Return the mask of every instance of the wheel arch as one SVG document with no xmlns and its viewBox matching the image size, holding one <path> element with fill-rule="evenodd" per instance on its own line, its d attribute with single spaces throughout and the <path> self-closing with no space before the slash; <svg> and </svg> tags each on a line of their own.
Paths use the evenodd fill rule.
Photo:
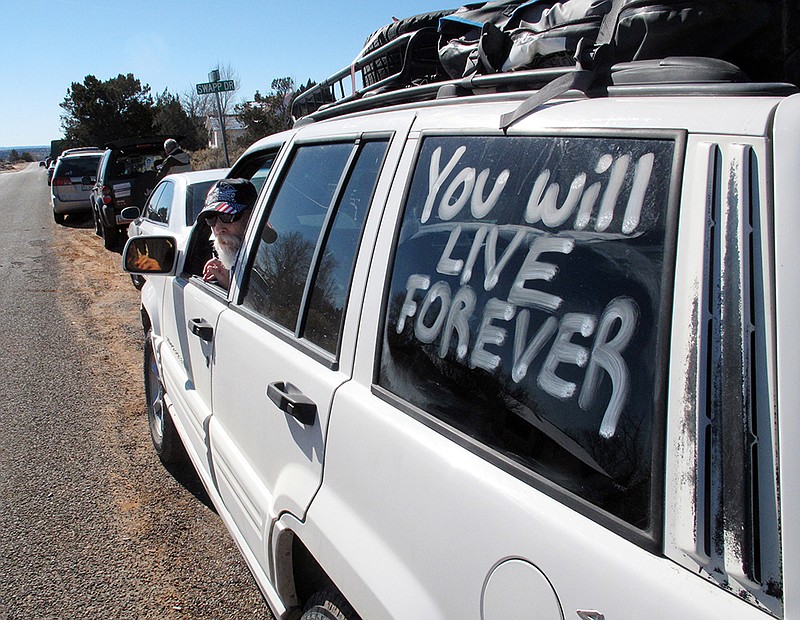
<svg viewBox="0 0 800 620">
<path fill-rule="evenodd" d="M 280 528 L 275 532 L 274 551 L 274 585 L 282 602 L 299 617 L 309 600 L 320 591 L 327 590 L 339 593 L 346 600 L 348 599 L 337 586 L 295 530 Z M 296 617 L 290 614 L 289 618 Z"/>
<path fill-rule="evenodd" d="M 141 321 L 144 333 L 147 334 L 152 328 L 152 321 L 148 312 L 143 304 L 140 308 Z"/>
</svg>

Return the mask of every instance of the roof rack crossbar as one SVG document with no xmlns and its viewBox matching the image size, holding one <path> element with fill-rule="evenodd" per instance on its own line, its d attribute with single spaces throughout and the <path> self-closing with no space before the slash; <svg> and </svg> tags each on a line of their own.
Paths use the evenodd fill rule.
<svg viewBox="0 0 800 620">
<path fill-rule="evenodd" d="M 349 65 L 313 87 L 297 96 L 292 105 L 292 110 L 294 118 L 301 118 L 329 105 L 337 105 L 361 98 L 375 91 L 394 86 L 400 87 L 395 83 L 407 73 L 410 53 L 414 46 L 430 40 L 431 35 L 435 30 L 428 28 L 401 35 L 377 49 L 357 58 Z M 403 59 L 396 70 L 374 83 L 367 85 L 359 84 L 358 73 L 387 58 L 390 53 L 402 55 Z M 339 96 L 335 96 L 338 88 Z"/>
<path fill-rule="evenodd" d="M 320 107 L 303 118 L 308 122 L 322 120 L 337 116 L 391 105 L 436 99 L 440 92 L 450 92 L 463 94 L 494 93 L 538 90 L 551 81 L 561 76 L 576 71 L 571 67 L 558 67 L 556 68 L 537 69 L 515 72 L 490 74 L 417 85 L 395 90 L 386 90 L 361 98 L 353 97 Z"/>
</svg>

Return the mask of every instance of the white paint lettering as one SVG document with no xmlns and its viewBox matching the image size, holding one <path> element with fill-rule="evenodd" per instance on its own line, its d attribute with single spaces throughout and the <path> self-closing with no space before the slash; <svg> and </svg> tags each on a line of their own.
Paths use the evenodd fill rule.
<svg viewBox="0 0 800 620">
<path fill-rule="evenodd" d="M 421 223 L 427 222 L 430 216 L 439 190 L 445 182 L 447 178 L 455 168 L 459 161 L 466 151 L 466 146 L 461 146 L 456 151 L 444 169 L 440 171 L 441 147 L 436 148 L 432 155 L 429 170 L 429 188 L 428 195 L 421 214 Z"/>
<path fill-rule="evenodd" d="M 542 221 L 546 226 L 555 228 L 560 226 L 567 221 L 574 211 L 583 193 L 586 182 L 586 174 L 580 173 L 573 181 L 567 196 L 562 206 L 558 207 L 555 201 L 544 205 L 543 204 Z"/>
<path fill-rule="evenodd" d="M 556 371 L 559 364 L 564 363 L 584 367 L 589 359 L 589 353 L 586 348 L 570 341 L 574 333 L 580 333 L 584 338 L 592 335 L 596 326 L 596 317 L 580 313 L 567 313 L 560 321 L 557 335 L 537 378 L 538 386 L 549 394 L 562 400 L 566 400 L 574 394 L 576 387 L 575 383 L 567 381 L 557 376 Z"/>
<path fill-rule="evenodd" d="M 600 209 L 595 227 L 596 231 L 601 232 L 605 231 L 612 222 L 619 194 L 623 184 L 630 162 L 630 156 L 626 154 L 618 158 L 614 163 L 611 170 L 611 175 L 600 205 Z"/>
<path fill-rule="evenodd" d="M 485 345 L 501 345 L 505 340 L 507 331 L 503 328 L 495 325 L 491 322 L 495 320 L 510 321 L 516 312 L 514 306 L 506 302 L 493 298 L 487 302 L 470 359 L 470 365 L 474 368 L 481 368 L 488 371 L 494 371 L 500 364 L 501 358 L 497 355 L 485 351 Z"/>
<path fill-rule="evenodd" d="M 482 246 L 489 232 L 494 227 L 486 225 L 477 230 L 468 256 L 461 275 L 460 282 L 462 286 L 466 284 L 470 281 L 472 275 L 472 271 Z"/>
<path fill-rule="evenodd" d="M 591 356 L 578 402 L 582 410 L 589 410 L 595 399 L 600 379 L 601 371 L 608 373 L 612 384 L 612 394 L 606 409 L 600 428 L 600 435 L 608 439 L 614 435 L 619 418 L 626 403 L 629 390 L 629 375 L 627 366 L 621 354 L 632 338 L 638 322 L 638 308 L 632 299 L 620 296 L 609 303 L 601 316 L 597 335 L 591 352 Z M 615 324 L 620 324 L 614 338 L 608 339 Z"/>
<path fill-rule="evenodd" d="M 509 243 L 499 261 L 497 259 L 497 250 L 498 228 L 493 226 L 489 231 L 485 246 L 485 270 L 484 289 L 488 291 L 492 290 L 496 285 L 503 270 L 512 256 L 521 244 L 527 235 L 527 231 L 521 228 L 517 230 L 510 243 Z"/>
<path fill-rule="evenodd" d="M 448 241 L 437 265 L 437 272 L 443 275 L 449 275 L 454 276 L 459 274 L 463 267 L 464 261 L 460 259 L 452 259 L 451 255 L 457 243 L 462 231 L 462 225 L 457 225 L 450 233 Z"/>
<path fill-rule="evenodd" d="M 639 158 L 636 165 L 632 187 L 622 225 L 622 232 L 625 234 L 633 234 L 639 225 L 646 192 L 653 169 L 655 156 L 651 152 Z"/>
<path fill-rule="evenodd" d="M 417 305 L 413 298 L 416 290 L 427 290 L 430 285 L 430 279 L 427 275 L 416 274 L 409 276 L 406 285 L 406 295 L 400 311 L 396 328 L 396 333 L 402 333 L 405 326 L 405 320 L 414 316 L 417 309 Z"/>
<path fill-rule="evenodd" d="M 461 170 L 452 181 L 443 195 L 439 205 L 438 215 L 444 221 L 448 221 L 457 215 L 470 199 L 475 185 L 476 172 L 474 168 L 467 167 Z M 458 191 L 459 193 L 454 202 L 451 202 Z"/>
<path fill-rule="evenodd" d="M 601 183 L 597 182 L 589 187 L 584 193 L 581 199 L 581 203 L 574 224 L 575 230 L 583 230 L 588 226 L 593 211 L 602 187 Z"/>
<path fill-rule="evenodd" d="M 488 198 L 483 199 L 485 185 L 490 175 L 490 169 L 484 169 L 478 176 L 471 202 L 471 212 L 474 218 L 478 219 L 486 217 L 491 211 L 499 199 L 507 183 L 510 176 L 510 170 L 504 169 L 498 176 Z"/>
<path fill-rule="evenodd" d="M 512 378 L 515 383 L 519 383 L 526 376 L 529 366 L 542 349 L 548 340 L 556 333 L 558 326 L 558 320 L 551 315 L 544 321 L 531 340 L 526 345 L 527 332 L 530 319 L 530 310 L 524 309 L 519 312 L 516 321 L 513 355 Z"/>
<path fill-rule="evenodd" d="M 415 335 L 421 342 L 428 343 L 432 343 L 437 338 L 446 319 L 450 305 L 451 293 L 449 285 L 443 281 L 437 281 L 430 289 L 426 295 L 415 323 Z M 437 300 L 440 301 L 439 307 L 433 322 L 430 326 L 425 324 L 425 320 L 434 304 Z"/>
<path fill-rule="evenodd" d="M 559 191 L 559 185 L 555 183 L 548 185 L 551 174 L 550 170 L 546 169 L 538 175 L 531 192 L 526 206 L 525 217 L 525 221 L 532 224 L 535 224 L 541 221 L 543 212 L 547 209 L 555 209 L 555 206 Z"/>
<path fill-rule="evenodd" d="M 454 331 L 457 335 L 456 356 L 461 362 L 465 359 L 468 352 L 470 335 L 469 320 L 476 306 L 477 296 L 474 290 L 468 286 L 463 286 L 454 295 L 448 312 L 440 343 L 439 356 L 443 359 L 449 350 Z"/>
<path fill-rule="evenodd" d="M 510 290 L 508 298 L 509 302 L 519 306 L 523 306 L 545 310 L 552 312 L 559 308 L 563 300 L 558 296 L 533 289 L 526 288 L 525 283 L 531 280 L 539 280 L 550 282 L 555 276 L 558 270 L 556 265 L 539 261 L 540 254 L 551 252 L 566 254 L 572 253 L 575 243 L 574 239 L 563 237 L 539 237 L 534 240 Z"/>
</svg>

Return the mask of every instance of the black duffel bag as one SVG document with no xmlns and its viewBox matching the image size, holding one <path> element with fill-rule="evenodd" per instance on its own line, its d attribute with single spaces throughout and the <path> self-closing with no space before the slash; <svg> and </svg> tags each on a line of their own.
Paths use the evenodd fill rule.
<svg viewBox="0 0 800 620">
<path fill-rule="evenodd" d="M 742 68 L 750 79 L 761 81 L 798 81 L 798 41 L 800 30 L 800 0 L 691 0 L 654 2 L 650 0 L 532 0 L 528 2 L 487 2 L 467 5 L 440 20 L 440 59 L 450 78 L 458 78 L 478 74 L 557 66 L 572 66 L 579 41 L 584 40 L 584 49 L 590 49 L 598 38 L 601 28 L 610 29 L 602 40 L 606 47 L 603 60 L 608 63 L 658 59 L 673 56 L 704 56 L 728 61 Z"/>
</svg>

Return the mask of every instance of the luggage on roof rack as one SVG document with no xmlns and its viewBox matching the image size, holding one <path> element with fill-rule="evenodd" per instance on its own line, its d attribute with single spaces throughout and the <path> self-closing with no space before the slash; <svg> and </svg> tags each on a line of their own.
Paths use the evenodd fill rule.
<svg viewBox="0 0 800 620">
<path fill-rule="evenodd" d="M 442 70 L 436 52 L 438 40 L 438 33 L 433 28 L 424 28 L 400 35 L 373 51 L 363 53 L 351 64 L 310 89 L 297 95 L 292 104 L 292 115 L 296 119 L 306 116 L 321 108 L 334 104 L 338 105 L 388 90 L 395 90 L 411 86 L 438 82 L 447 78 Z"/>
<path fill-rule="evenodd" d="M 612 83 L 611 67 L 619 63 L 691 56 L 724 60 L 743 70 L 746 80 L 754 82 L 789 82 L 800 86 L 800 38 L 795 34 L 800 28 L 800 1 L 794 0 L 533 0 L 471 3 L 456 10 L 428 13 L 397 21 L 372 33 L 354 63 L 296 98 L 292 109 L 296 119 L 330 106 L 364 109 L 364 105 L 354 106 L 353 101 L 391 91 L 412 91 L 400 97 L 379 97 L 387 105 L 405 99 L 410 101 L 437 96 L 437 83 L 456 80 L 459 92 L 474 92 L 485 76 L 500 73 L 531 73 L 531 69 L 575 69 L 555 76 L 561 80 L 540 97 L 540 104 L 572 88 L 594 95 L 603 94 Z M 506 89 L 517 83 L 529 85 L 527 77 L 522 80 L 501 80 Z M 667 75 L 663 65 L 653 75 Z"/>
<path fill-rule="evenodd" d="M 640 60 L 654 60 L 671 56 L 701 56 L 725 60 L 741 67 L 751 79 L 758 81 L 797 80 L 797 56 L 800 9 L 796 0 L 531 0 L 527 2 L 500 1 L 470 4 L 441 19 L 440 55 L 445 69 L 453 79 L 475 74 L 522 70 L 550 66 L 573 65 L 579 41 L 584 40 L 590 45 L 597 40 L 606 15 L 609 32 L 606 64 Z"/>
<path fill-rule="evenodd" d="M 362 57 L 380 48 L 399 37 L 406 34 L 416 33 L 421 30 L 437 33 L 436 37 L 429 37 L 425 40 L 434 43 L 426 47 L 419 46 L 415 52 L 420 68 L 424 67 L 428 70 L 421 72 L 416 78 L 428 78 L 428 82 L 445 78 L 438 57 L 438 32 L 440 20 L 453 12 L 453 9 L 420 14 L 394 21 L 375 31 L 367 39 L 359 57 Z M 396 73 L 402 68 L 404 55 L 400 48 L 395 48 L 389 53 L 381 55 L 361 68 L 364 86 L 370 86 Z"/>
</svg>

